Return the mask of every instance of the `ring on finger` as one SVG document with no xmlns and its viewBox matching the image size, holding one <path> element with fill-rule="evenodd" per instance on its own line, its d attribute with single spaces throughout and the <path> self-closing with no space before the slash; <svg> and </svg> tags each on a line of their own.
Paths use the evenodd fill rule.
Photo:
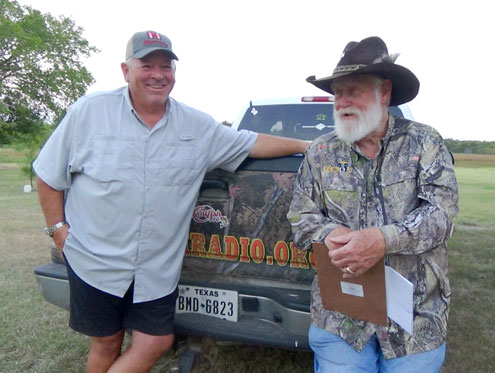
<svg viewBox="0 0 495 373">
<path fill-rule="evenodd" d="M 347 273 L 352 275 L 355 273 L 351 270 L 350 270 L 349 266 L 347 266 L 344 268 L 345 272 L 347 272 Z"/>
</svg>

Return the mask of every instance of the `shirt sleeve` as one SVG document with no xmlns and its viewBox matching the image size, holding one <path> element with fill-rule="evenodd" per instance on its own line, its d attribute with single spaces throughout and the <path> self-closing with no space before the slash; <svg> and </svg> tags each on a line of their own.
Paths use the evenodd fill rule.
<svg viewBox="0 0 495 373">
<path fill-rule="evenodd" d="M 387 245 L 386 250 L 387 254 L 415 255 L 433 249 L 443 243 L 451 236 L 453 229 L 453 220 L 458 211 L 458 190 L 452 162 L 452 158 L 439 134 L 432 130 L 423 139 L 423 150 L 419 164 L 419 174 L 417 179 L 418 197 L 418 207 L 413 210 L 400 222 L 393 224 L 385 225 L 380 228 L 384 235 Z"/>
<path fill-rule="evenodd" d="M 328 234 L 340 225 L 324 214 L 325 208 L 322 191 L 319 185 L 317 173 L 313 173 L 309 159 L 309 150 L 308 150 L 298 172 L 294 185 L 293 196 L 287 217 L 291 225 L 295 246 L 304 250 L 310 250 L 313 242 L 322 242 Z"/>
<path fill-rule="evenodd" d="M 233 173 L 238 167 L 247 157 L 252 149 L 257 138 L 257 133 L 245 130 L 237 131 L 224 125 L 217 123 L 215 126 L 215 130 L 211 140 L 211 144 L 209 148 L 209 158 L 208 171 L 212 170 L 215 168 L 220 168 Z"/>
<path fill-rule="evenodd" d="M 71 177 L 70 166 L 72 157 L 75 153 L 74 136 L 74 127 L 76 115 L 74 110 L 69 109 L 67 114 L 51 135 L 41 150 L 33 165 L 36 174 L 47 184 L 54 189 L 62 191 L 68 189 L 71 184 Z"/>
</svg>

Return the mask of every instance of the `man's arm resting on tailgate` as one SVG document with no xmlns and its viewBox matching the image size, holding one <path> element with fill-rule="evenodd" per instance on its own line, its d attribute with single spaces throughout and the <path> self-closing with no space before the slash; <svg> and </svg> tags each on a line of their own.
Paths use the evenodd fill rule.
<svg viewBox="0 0 495 373">
<path fill-rule="evenodd" d="M 278 157 L 295 154 L 303 154 L 310 143 L 302 140 L 262 134 L 259 134 L 249 156 L 255 158 L 269 158 Z"/>
</svg>

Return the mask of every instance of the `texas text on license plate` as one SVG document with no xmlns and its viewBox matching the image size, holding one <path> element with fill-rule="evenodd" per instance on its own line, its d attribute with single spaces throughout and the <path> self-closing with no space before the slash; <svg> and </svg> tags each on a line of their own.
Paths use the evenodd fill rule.
<svg viewBox="0 0 495 373">
<path fill-rule="evenodd" d="M 179 285 L 179 294 L 176 305 L 176 313 L 197 313 L 236 322 L 238 321 L 238 293 L 234 291 L 210 288 L 183 285 Z"/>
</svg>

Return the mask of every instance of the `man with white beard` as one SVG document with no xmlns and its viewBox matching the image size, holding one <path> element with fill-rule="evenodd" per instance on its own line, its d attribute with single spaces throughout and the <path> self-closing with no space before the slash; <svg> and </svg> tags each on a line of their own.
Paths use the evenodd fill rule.
<svg viewBox="0 0 495 373">
<path fill-rule="evenodd" d="M 363 75 L 352 80 L 368 80 L 375 84 L 374 94 L 374 100 L 370 102 L 367 108 L 360 110 L 354 106 L 346 107 L 340 106 L 339 108 L 335 107 L 334 114 L 335 130 L 338 138 L 350 144 L 357 142 L 370 134 L 379 128 L 383 124 L 384 114 L 388 117 L 386 109 L 381 105 L 380 100 L 379 91 L 384 82 L 378 78 L 368 75 Z"/>
<path fill-rule="evenodd" d="M 313 283 L 309 342 L 315 354 L 315 372 L 438 372 L 444 362 L 450 289 L 447 273 L 447 240 L 452 234 L 452 221 L 457 213 L 458 192 L 451 157 L 440 135 L 431 127 L 389 114 L 388 107 L 408 102 L 418 94 L 419 81 L 411 71 L 395 63 L 396 55 L 389 55 L 385 44 L 379 37 L 371 37 L 358 42 L 349 42 L 332 75 L 323 79 L 308 78 L 308 82 L 334 95 L 334 115 L 336 130 L 317 139 L 308 148 L 295 183 L 293 199 L 288 215 L 293 230 L 295 246 L 310 251 L 313 242 L 325 242 L 331 262 L 340 269 L 344 279 L 360 276 L 382 259 L 390 266 L 414 284 L 413 335 L 389 318 L 386 327 L 323 308 L 317 274 Z"/>
</svg>

